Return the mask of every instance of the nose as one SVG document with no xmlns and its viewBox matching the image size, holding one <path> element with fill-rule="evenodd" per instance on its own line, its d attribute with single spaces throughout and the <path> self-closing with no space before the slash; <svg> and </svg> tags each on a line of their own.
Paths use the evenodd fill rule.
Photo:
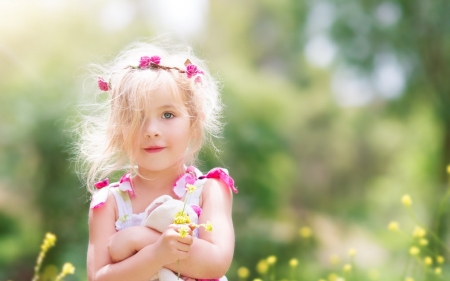
<svg viewBox="0 0 450 281">
<path fill-rule="evenodd" d="M 144 126 L 144 135 L 146 138 L 150 138 L 159 137 L 161 133 L 160 130 L 159 124 L 158 124 L 157 120 L 148 119 L 145 123 Z"/>
</svg>

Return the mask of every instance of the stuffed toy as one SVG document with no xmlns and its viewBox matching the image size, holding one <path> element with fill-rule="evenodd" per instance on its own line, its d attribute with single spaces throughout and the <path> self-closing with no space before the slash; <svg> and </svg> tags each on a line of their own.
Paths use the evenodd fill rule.
<svg viewBox="0 0 450 281">
<path fill-rule="evenodd" d="M 181 212 L 184 206 L 184 202 L 179 200 L 174 199 L 168 195 L 164 195 L 157 198 L 146 208 L 144 218 L 142 225 L 153 229 L 162 233 L 166 229 L 168 225 L 173 224 L 177 213 Z M 166 268 L 161 268 L 156 275 L 149 280 L 170 281 L 175 281 L 179 280 L 177 274 Z M 191 223 L 198 223 L 198 211 L 197 206 L 186 205 L 183 212 L 189 217 Z"/>
</svg>

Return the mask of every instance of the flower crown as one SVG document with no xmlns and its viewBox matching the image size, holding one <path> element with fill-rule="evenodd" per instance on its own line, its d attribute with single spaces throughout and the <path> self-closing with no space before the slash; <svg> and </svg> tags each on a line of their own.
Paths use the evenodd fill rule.
<svg viewBox="0 0 450 281">
<path fill-rule="evenodd" d="M 147 57 L 149 56 L 144 56 L 140 58 L 140 62 L 138 66 L 129 66 L 125 68 L 138 69 L 150 69 L 148 68 L 157 69 L 169 70 L 173 69 L 176 70 L 180 73 L 186 73 L 188 79 L 189 78 L 196 76 L 194 81 L 201 84 L 201 77 L 196 75 L 205 74 L 201 71 L 187 59 L 184 64 L 186 68 L 185 70 L 180 69 L 177 67 L 172 67 L 160 65 L 161 58 L 158 56 Z M 98 85 L 101 91 L 109 91 L 111 88 L 110 83 L 104 80 L 100 75 L 98 78 Z"/>
</svg>

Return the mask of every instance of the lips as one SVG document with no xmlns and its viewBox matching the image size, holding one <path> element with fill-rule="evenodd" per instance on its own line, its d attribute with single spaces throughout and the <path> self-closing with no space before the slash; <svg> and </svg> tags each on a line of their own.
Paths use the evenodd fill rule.
<svg viewBox="0 0 450 281">
<path fill-rule="evenodd" d="M 161 151 L 166 148 L 164 147 L 156 146 L 152 146 L 150 147 L 144 148 L 145 151 L 149 153 L 156 153 Z"/>
</svg>

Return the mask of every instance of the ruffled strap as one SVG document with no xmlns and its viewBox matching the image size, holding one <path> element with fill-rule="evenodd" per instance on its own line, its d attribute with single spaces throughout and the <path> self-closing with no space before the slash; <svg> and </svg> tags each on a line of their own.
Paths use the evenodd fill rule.
<svg viewBox="0 0 450 281">
<path fill-rule="evenodd" d="M 197 185 L 201 185 L 202 180 L 209 178 L 214 178 L 218 179 L 222 181 L 229 186 L 234 193 L 238 192 L 234 185 L 234 181 L 229 175 L 227 169 L 219 168 L 215 168 L 209 171 L 206 175 L 202 175 L 202 173 L 197 169 L 191 166 L 186 168 L 186 173 L 179 178 L 174 185 L 173 190 L 176 195 L 180 198 L 184 196 L 186 192 L 186 185 L 188 184 Z"/>
<path fill-rule="evenodd" d="M 133 190 L 131 179 L 131 173 L 127 173 L 122 176 L 119 182 L 109 184 L 109 178 L 96 183 L 94 185 L 98 190 L 92 196 L 90 207 L 92 209 L 98 208 L 104 205 L 108 197 L 110 188 L 118 188 L 122 191 L 126 191 L 131 198 L 135 197 L 134 188 Z"/>
<path fill-rule="evenodd" d="M 238 193 L 238 191 L 234 185 L 234 180 L 229 176 L 228 171 L 227 169 L 219 168 L 212 168 L 207 174 L 203 176 L 200 176 L 199 179 L 210 178 L 215 178 L 220 180 L 227 184 L 230 189 L 235 193 Z"/>
</svg>

